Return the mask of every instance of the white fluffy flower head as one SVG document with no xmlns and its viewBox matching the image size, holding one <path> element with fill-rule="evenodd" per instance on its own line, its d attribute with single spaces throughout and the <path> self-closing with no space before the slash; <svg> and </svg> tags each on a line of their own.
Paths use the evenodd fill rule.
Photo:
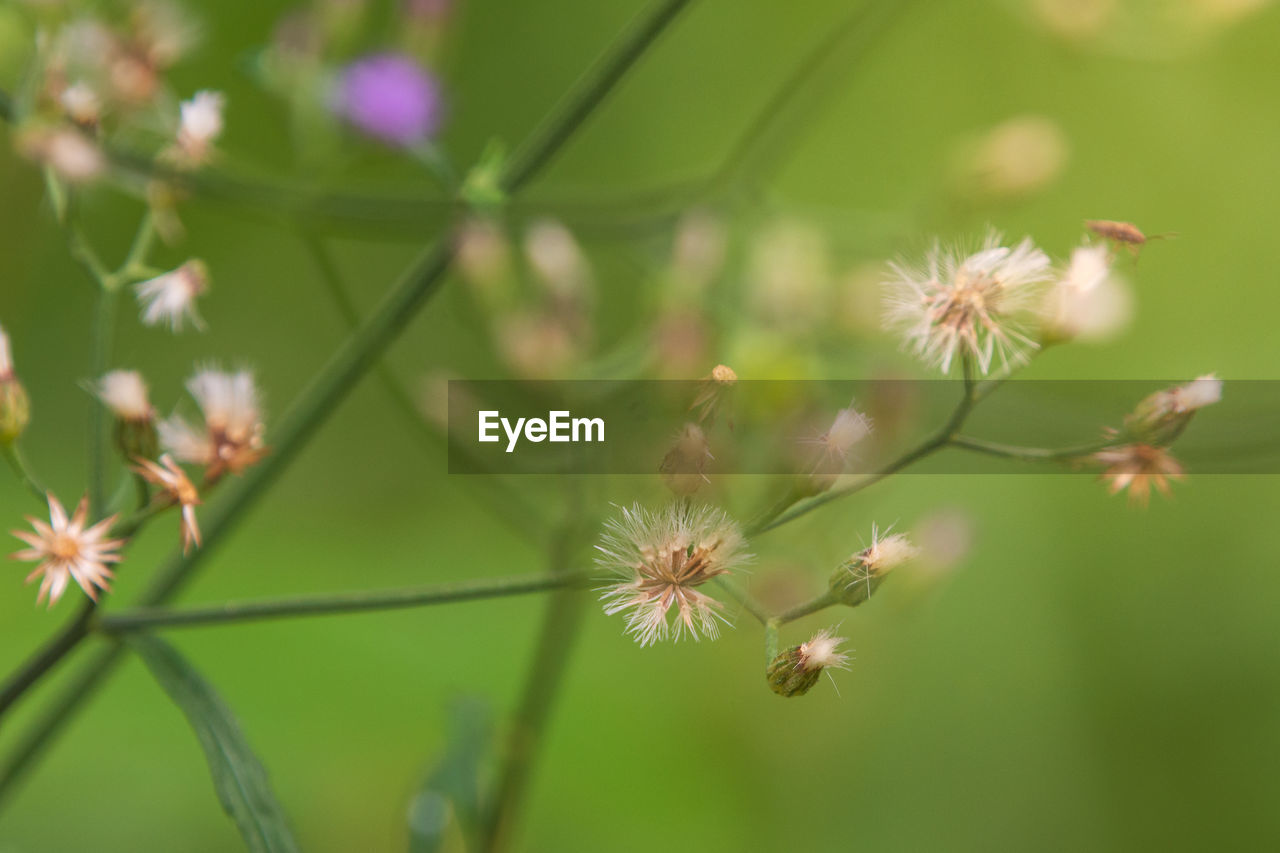
<svg viewBox="0 0 1280 853">
<path fill-rule="evenodd" d="M 934 246 L 922 267 L 915 268 L 895 262 L 889 266 L 894 276 L 885 285 L 886 323 L 904 334 L 907 347 L 924 360 L 947 373 L 958 356 L 967 357 L 985 375 L 997 358 L 1005 364 L 1020 361 L 1038 345 L 1024 332 L 1023 317 L 1039 287 L 1051 276 L 1050 259 L 1027 238 L 1012 248 L 1000 245 L 1000 236 L 992 232 L 981 250 L 966 256 Z"/>
<path fill-rule="evenodd" d="M 221 134 L 224 127 L 223 113 L 226 99 L 221 92 L 203 90 L 198 92 L 189 100 L 180 104 L 180 122 L 177 134 L 177 144 L 180 151 L 189 161 L 199 164 L 207 160 L 212 150 L 212 145 Z"/>
<path fill-rule="evenodd" d="M 695 589 L 715 577 L 726 574 L 749 559 L 744 552 L 745 542 L 737 525 L 722 510 L 709 506 L 693 506 L 680 501 L 653 512 L 637 506 L 621 509 L 621 515 L 607 523 L 596 562 L 616 576 L 616 580 L 601 591 L 606 614 L 626 613 L 626 628 L 642 646 L 670 638 L 677 640 L 686 632 L 692 639 L 717 637 L 721 603 Z M 668 621 L 667 614 L 674 608 L 675 618 Z"/>
<path fill-rule="evenodd" d="M 103 375 L 97 385 L 97 393 L 102 402 L 110 409 L 117 419 L 130 421 L 146 421 L 151 419 L 154 413 L 149 400 L 148 388 L 140 373 L 129 370 L 116 370 Z"/>
<path fill-rule="evenodd" d="M 828 668 L 847 668 L 848 655 L 839 651 L 840 645 L 845 642 L 845 638 L 833 636 L 833 629 L 822 629 L 808 641 L 799 646 L 797 666 L 810 671 Z"/>
<path fill-rule="evenodd" d="M 204 368 L 187 381 L 187 389 L 199 405 L 204 416 L 204 426 L 195 426 L 177 414 L 157 424 L 161 445 L 178 460 L 206 466 L 205 479 L 210 483 L 226 472 L 239 473 L 259 460 L 265 453 L 259 395 L 251 373 L 246 370 L 226 372 L 212 368 Z"/>
<path fill-rule="evenodd" d="M 196 300 L 207 290 L 209 278 L 207 267 L 200 260 L 190 260 L 174 270 L 135 285 L 135 292 L 142 308 L 141 320 L 146 326 L 166 325 L 175 333 L 181 331 L 185 321 L 189 319 L 197 329 L 204 329 L 204 324 L 196 309 Z"/>
</svg>

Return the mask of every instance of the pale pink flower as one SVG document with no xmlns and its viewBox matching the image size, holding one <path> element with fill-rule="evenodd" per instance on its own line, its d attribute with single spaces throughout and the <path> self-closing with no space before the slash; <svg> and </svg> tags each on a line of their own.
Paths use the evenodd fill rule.
<svg viewBox="0 0 1280 853">
<path fill-rule="evenodd" d="M 159 459 L 159 463 L 146 459 L 138 459 L 133 469 L 148 482 L 157 486 L 161 489 L 168 500 L 181 506 L 181 530 L 184 553 L 188 553 L 193 544 L 198 548 L 201 544 L 201 536 L 196 516 L 195 507 L 201 504 L 198 491 L 182 469 L 174 461 L 170 455 L 164 454 Z"/>
<path fill-rule="evenodd" d="M 694 639 L 718 637 L 721 603 L 696 589 L 713 578 L 729 573 L 748 559 L 744 551 L 745 542 L 737 525 L 722 510 L 709 506 L 694 507 L 679 501 L 653 513 L 637 506 L 621 509 L 621 516 L 607 523 L 596 562 L 616 576 L 617 580 L 603 590 L 602 600 L 606 614 L 626 613 L 626 628 L 642 646 L 670 638 L 677 640 L 686 632 Z M 676 615 L 672 621 L 666 617 L 673 608 Z"/>
<path fill-rule="evenodd" d="M 40 563 L 26 579 L 28 583 L 43 575 L 36 603 L 43 602 L 47 597 L 50 608 L 62 596 L 70 580 L 74 580 L 92 600 L 97 600 L 99 589 L 109 591 L 109 580 L 114 576 L 107 564 L 119 562 L 123 557 L 117 551 L 125 544 L 125 540 L 107 538 L 117 516 L 111 516 L 86 529 L 88 502 L 87 496 L 81 500 L 73 516 L 69 519 L 59 501 L 51 493 L 47 496 L 50 516 L 50 524 L 32 517 L 27 518 L 35 532 L 16 530 L 11 534 L 27 543 L 30 547 L 10 555 L 12 559 Z"/>
</svg>

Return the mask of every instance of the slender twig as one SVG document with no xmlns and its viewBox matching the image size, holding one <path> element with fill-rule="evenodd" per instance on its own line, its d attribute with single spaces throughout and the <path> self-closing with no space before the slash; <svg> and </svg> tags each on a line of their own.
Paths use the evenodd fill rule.
<svg viewBox="0 0 1280 853">
<path fill-rule="evenodd" d="M 87 420 L 88 460 L 88 493 L 91 519 L 99 519 L 103 515 L 106 505 L 107 460 L 109 453 L 109 439 L 104 417 L 105 406 L 95 393 L 90 400 Z M 117 293 L 115 289 L 102 286 L 97 295 L 94 311 L 91 339 L 91 356 L 89 372 L 92 381 L 96 382 L 105 372 L 110 361 L 116 312 Z"/>
<path fill-rule="evenodd" d="M 109 634 L 145 630 L 231 624 L 259 620 L 390 610 L 528 594 L 587 585 L 591 574 L 583 572 L 556 572 L 526 577 L 514 577 L 386 590 L 364 590 L 333 594 L 297 596 L 271 600 L 228 602 L 211 606 L 174 609 L 159 607 L 133 609 L 98 615 L 90 628 Z"/>
<path fill-rule="evenodd" d="M 938 431 L 879 470 L 849 485 L 835 489 L 796 504 L 790 509 L 761 524 L 751 527 L 747 532 L 747 536 L 754 536 L 777 528 L 833 501 L 861 491 L 948 446 L 951 440 L 964 425 L 977 401 L 978 384 L 972 380 L 972 369 L 966 356 L 963 369 L 965 377 L 963 395 L 948 420 Z"/>
<path fill-rule="evenodd" d="M 774 621 L 779 625 L 788 623 L 820 611 L 839 603 L 839 597 L 832 591 L 828 590 L 812 599 L 797 605 L 778 615 Z"/>
<path fill-rule="evenodd" d="M 999 457 L 1028 461 L 1071 461 L 1114 445 L 1116 440 L 1097 442 L 1065 448 L 1055 449 L 1018 446 L 999 443 L 961 435 L 955 435 L 948 441 L 950 446 Z"/>
<path fill-rule="evenodd" d="M 722 575 L 714 581 L 742 606 L 744 610 L 750 614 L 763 625 L 767 625 L 771 617 L 762 604 L 746 591 Z"/>
<path fill-rule="evenodd" d="M 539 637 L 533 659 L 507 741 L 505 758 L 481 827 L 481 850 L 490 853 L 510 846 L 514 821 L 528 785 L 540 743 L 582 622 L 584 598 L 580 593 L 570 588 L 552 595 L 546 606 Z M 576 538 L 576 506 L 553 540 L 549 555 L 552 568 L 569 564 Z"/>
<path fill-rule="evenodd" d="M 47 501 L 47 491 L 32 472 L 17 441 L 6 443 L 0 441 L 0 451 L 24 487 L 42 504 Z"/>
<path fill-rule="evenodd" d="M 415 314 L 438 289 L 452 258 L 452 238 L 448 233 L 423 252 L 411 268 L 330 359 L 284 417 L 274 437 L 276 451 L 246 475 L 205 520 L 205 546 L 186 556 L 176 553 L 160 569 L 141 601 L 145 605 L 161 604 L 176 594 L 208 555 L 292 460 Z M 556 109 L 554 123 L 541 125 L 528 144 L 522 147 L 499 182 L 509 193 L 518 189 L 545 165 L 690 0 L 662 0 L 626 32 L 572 90 L 571 97 Z M 59 725 L 46 723 L 29 730 L 0 774 L 0 797 L 11 787 L 57 732 Z M 83 688 L 63 693 L 42 717 L 59 722 L 69 718 L 75 705 L 89 695 L 100 679 L 99 672 L 113 665 L 121 650 L 115 647 L 93 660 L 75 683 Z"/>
<path fill-rule="evenodd" d="M 467 480 L 484 499 L 484 503 L 495 517 L 532 542 L 544 542 L 548 526 L 541 509 L 523 498 L 515 490 L 493 485 L 487 473 Z M 437 431 L 418 409 L 411 395 L 384 360 L 375 365 L 376 375 L 394 409 L 418 445 L 429 453 L 436 453 L 442 440 L 449 452 L 466 452 L 446 430 Z M 360 319 L 358 310 L 330 252 L 321 238 L 305 228 L 300 231 L 303 242 L 319 271 L 321 280 L 339 312 L 351 328 L 358 326 Z"/>
</svg>

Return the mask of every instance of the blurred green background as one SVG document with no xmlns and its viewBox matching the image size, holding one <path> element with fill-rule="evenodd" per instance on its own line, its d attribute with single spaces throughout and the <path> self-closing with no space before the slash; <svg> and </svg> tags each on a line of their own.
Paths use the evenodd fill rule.
<svg viewBox="0 0 1280 853">
<path fill-rule="evenodd" d="M 1085 475 L 900 477 L 758 540 L 755 574 L 797 565 L 814 589 L 877 523 L 909 527 L 941 510 L 965 513 L 975 535 L 964 563 L 927 591 L 892 583 L 857 613 L 819 616 L 784 631 L 791 642 L 836 619 L 856 652 L 851 670 L 799 700 L 774 697 L 760 678 L 760 629 L 746 618 L 718 642 L 640 649 L 592 605 L 570 664 L 517 836 L 517 848 L 539 850 L 1273 849 L 1280 840 L 1280 582 L 1277 478 L 1191 476 L 1170 499 L 1136 512 Z M 1079 238 L 1083 218 L 1119 218 L 1178 235 L 1123 269 L 1137 289 L 1137 316 L 1127 335 L 1105 345 L 1061 348 L 1031 366 L 1034 378 L 1184 379 L 1213 369 L 1226 379 L 1278 379 L 1280 136 L 1280 11 L 1265 8 L 1232 28 L 1156 20 L 1164 3 L 1119 4 L 1135 16 L 1079 43 L 1033 27 L 1029 5 L 953 1 L 918 3 L 820 87 L 821 107 L 779 130 L 789 145 L 761 188 L 727 208 L 738 241 L 775 212 L 821 227 L 849 266 L 997 226 L 1063 255 Z M 444 748 L 449 702 L 460 694 L 484 697 L 503 721 L 515 704 L 537 633 L 542 599 L 524 598 L 409 611 L 173 632 L 170 636 L 235 708 L 307 850 L 403 850 L 408 804 L 423 774 Z M 465 498 L 469 487 L 446 474 L 444 451 L 424 455 L 373 382 L 365 382 L 198 577 L 187 603 L 542 571 L 546 559 Z M 560 156 L 532 193 L 605 197 L 710 174 L 781 82 L 846 12 L 848 3 L 698 0 Z M 217 805 L 196 739 L 141 666 L 130 660 L 71 727 L 0 817 L 0 850 L 237 850 L 241 841 Z M 121 311 L 116 364 L 145 369 L 163 411 L 178 400 L 193 361 L 253 365 L 267 395 L 269 425 L 345 334 L 292 227 L 198 199 L 183 209 L 190 239 L 160 258 L 204 257 L 215 285 L 202 307 L 211 332 L 178 336 L 138 326 L 129 305 Z M 91 288 L 70 260 L 44 201 L 38 170 L 15 156 L 0 128 L 0 313 L 36 411 L 26 450 L 55 491 L 69 500 L 82 487 Z M 456 11 L 440 68 L 451 107 L 441 146 L 461 164 L 472 163 L 489 137 L 517 141 L 640 6 L 631 2 L 466 2 Z M 252 58 L 289 4 L 197 4 L 204 44 L 170 78 L 181 95 L 209 86 L 228 93 L 228 161 L 287 176 L 293 168 L 279 103 L 252 82 Z M 1061 177 L 1019 204 L 954 206 L 944 184 L 957 141 L 1027 112 L 1051 117 L 1063 129 L 1071 151 Z M 452 281 L 390 351 L 393 368 L 408 379 L 443 365 L 462 375 L 498 376 L 464 290 Z M 584 241 L 597 269 L 604 339 L 624 330 L 628 311 L 666 252 L 667 233 Z M 430 235 L 349 234 L 334 245 L 362 306 L 371 304 Z M 0 666 L 12 668 L 74 608 L 70 600 L 45 613 L 13 564 L 0 607 Z M 808 352 L 802 335 L 786 353 L 821 376 L 848 377 L 888 365 L 915 371 L 887 337 L 849 331 L 847 350 Z M 423 175 L 372 146 L 346 142 L 345 186 L 404 191 Z M 109 258 L 125 250 L 139 206 L 106 190 L 87 199 L 93 235 Z M 129 602 L 176 536 L 166 520 L 147 532 L 124 570 L 112 601 Z M 0 9 L 6 87 L 21 61 L 25 35 L 13 9 Z M 660 498 L 660 485 L 636 480 L 599 488 L 597 501 Z M 30 499 L 11 481 L 0 485 L 0 517 L 17 527 Z M 53 684 L 21 707 L 3 740 L 34 719 Z M 709 310 L 733 313 L 732 291 L 717 291 Z M 1192 429 L 1232 429 L 1208 411 Z"/>
</svg>

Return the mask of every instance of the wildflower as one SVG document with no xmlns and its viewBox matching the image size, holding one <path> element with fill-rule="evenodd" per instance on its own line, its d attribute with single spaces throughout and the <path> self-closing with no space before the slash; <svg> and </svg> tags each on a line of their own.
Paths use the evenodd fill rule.
<svg viewBox="0 0 1280 853">
<path fill-rule="evenodd" d="M 117 447 L 126 458 L 154 455 L 157 449 L 157 436 L 155 424 L 155 412 L 149 401 L 146 383 L 137 371 L 117 370 L 105 374 L 98 382 L 95 389 L 97 396 L 112 412 L 115 418 L 114 434 Z"/>
<path fill-rule="evenodd" d="M 1188 383 L 1154 393 L 1140 402 L 1133 412 L 1125 418 L 1125 428 L 1128 435 L 1145 443 L 1167 445 L 1178 437 L 1199 409 L 1220 402 L 1222 391 L 1222 381 L 1213 374 L 1207 374 Z"/>
<path fill-rule="evenodd" d="M 70 126 L 54 127 L 26 127 L 17 134 L 17 148 L 24 156 L 48 166 L 61 178 L 69 183 L 78 184 L 90 182 L 100 176 L 106 168 L 106 159 L 99 147 L 80 130 Z"/>
<path fill-rule="evenodd" d="M 768 326 L 802 333 L 816 325 L 821 318 L 825 294 L 831 282 L 828 247 L 822 233 L 809 225 L 793 222 L 780 222 L 765 229 L 754 242 L 747 269 L 748 285 L 747 300 L 755 315 Z"/>
<path fill-rule="evenodd" d="M 141 321 L 148 326 L 154 326 L 163 322 L 175 333 L 181 331 L 185 320 L 189 319 L 197 329 L 204 329 L 204 323 L 196 309 L 196 299 L 208 289 L 209 278 L 208 269 L 202 261 L 190 260 L 173 270 L 135 285 L 135 292 L 142 309 Z"/>
<path fill-rule="evenodd" d="M 194 508 L 201 503 L 197 490 L 185 473 L 174 461 L 170 455 L 165 454 L 159 457 L 159 464 L 148 459 L 138 458 L 133 468 L 143 479 L 161 488 L 168 500 L 181 506 L 181 531 L 184 553 L 188 553 L 192 544 L 199 548 L 201 544 L 201 536 Z"/>
<path fill-rule="evenodd" d="M 413 59 L 405 55 L 388 53 L 368 56 L 354 62 L 342 72 L 335 97 L 335 110 L 364 133 L 395 146 L 408 147 L 427 141 L 435 132 L 440 121 L 441 99 L 438 85 L 434 78 Z"/>
<path fill-rule="evenodd" d="M 782 696 L 791 697 L 805 694 L 815 685 L 824 669 L 847 669 L 848 655 L 837 651 L 846 638 L 832 636 L 832 629 L 822 629 L 807 642 L 790 648 L 778 654 L 767 667 L 766 676 L 772 690 Z"/>
<path fill-rule="evenodd" d="M 686 423 L 673 445 L 664 457 L 659 469 L 665 484 L 674 494 L 682 496 L 694 494 L 701 486 L 710 482 L 706 474 L 707 465 L 713 459 L 705 433 L 696 423 Z"/>
<path fill-rule="evenodd" d="M 581 249 L 572 234 L 564 225 L 552 220 L 543 220 L 533 224 L 525 234 L 524 245 L 525 254 L 532 269 L 554 299 L 559 303 L 571 306 L 582 301 L 589 292 L 591 285 L 591 271 Z"/>
<path fill-rule="evenodd" d="M 685 215 L 679 223 L 672 252 L 671 270 L 677 285 L 696 297 L 724 266 L 728 239 L 724 226 L 716 217 L 704 211 L 694 211 Z"/>
<path fill-rule="evenodd" d="M 873 524 L 871 545 L 850 557 L 832 576 L 829 585 L 831 591 L 841 603 L 851 606 L 857 606 L 869 598 L 892 570 L 918 556 L 919 551 L 904 534 L 894 534 L 886 530 L 882 533 Z"/>
<path fill-rule="evenodd" d="M 22 434 L 30 420 L 30 402 L 26 390 L 15 374 L 9 338 L 2 326 L 0 326 L 0 444 L 9 445 Z"/>
<path fill-rule="evenodd" d="M 96 393 L 117 419 L 137 421 L 150 420 L 155 414 L 149 400 L 147 384 L 138 372 L 129 370 L 116 370 L 105 374 L 99 381 Z"/>
<path fill-rule="evenodd" d="M 1049 258 L 1027 238 L 1013 248 L 999 246 L 1000 235 L 992 233 L 980 251 L 965 257 L 933 247 L 923 268 L 913 268 L 897 263 L 889 265 L 895 278 L 885 283 L 886 322 L 904 332 L 907 346 L 927 362 L 947 373 L 958 355 L 972 360 L 983 374 L 989 372 L 996 357 L 1007 364 L 1024 360 L 1028 351 L 1038 345 L 1022 331 L 1019 315 L 1027 306 L 1038 285 L 1051 276 Z"/>
<path fill-rule="evenodd" d="M 711 374 L 700 381 L 698 393 L 690 407 L 691 411 L 698 410 L 698 422 L 711 424 L 726 401 L 732 389 L 738 381 L 736 371 L 724 364 L 720 364 L 712 369 Z"/>
<path fill-rule="evenodd" d="M 953 181 L 960 192 L 984 200 L 1001 200 L 1021 198 L 1041 190 L 1060 175 L 1068 159 L 1069 146 L 1062 128 L 1049 118 L 1036 115 L 1014 117 L 998 125 L 977 139 L 969 141 L 957 154 Z"/>
<path fill-rule="evenodd" d="M 206 485 L 215 481 L 227 472 L 238 474 L 261 459 L 265 452 L 258 391 L 248 370 L 230 373 L 209 368 L 198 371 L 187 383 L 187 389 L 196 400 L 204 416 L 203 427 L 195 426 L 177 414 L 158 423 L 161 445 L 178 460 L 206 466 L 205 479 Z"/>
<path fill-rule="evenodd" d="M 1127 323 L 1132 313 L 1132 298 L 1122 280 L 1111 272 L 1111 254 L 1104 246 L 1081 246 L 1073 251 L 1067 269 L 1046 296 L 1041 336 L 1042 345 L 1077 339 L 1102 340 L 1110 337 Z"/>
<path fill-rule="evenodd" d="M 618 576 L 601 597 L 607 614 L 626 612 L 626 628 L 643 647 L 670 636 L 677 641 L 686 631 L 696 641 L 702 634 L 713 639 L 718 636 L 719 602 L 696 589 L 716 576 L 727 574 L 746 560 L 744 541 L 737 525 L 722 511 L 711 506 L 691 507 L 684 503 L 675 503 L 653 513 L 636 506 L 622 509 L 621 517 L 608 522 L 599 550 L 598 564 Z M 674 607 L 676 616 L 669 624 L 667 613 Z"/>
<path fill-rule="evenodd" d="M 837 477 L 845 470 L 849 456 L 854 446 L 870 435 L 872 428 L 870 419 L 851 405 L 839 410 L 829 429 L 812 442 L 821 448 L 820 453 L 810 472 L 808 486 L 804 494 L 815 494 L 831 487 Z"/>
<path fill-rule="evenodd" d="M 101 118 L 102 110 L 101 100 L 92 87 L 82 81 L 73 84 L 62 90 L 58 97 L 58 101 L 68 119 L 81 127 L 90 128 L 97 126 Z"/>
<path fill-rule="evenodd" d="M 60 501 L 51 493 L 47 496 L 50 516 L 50 524 L 31 517 L 26 518 L 36 532 L 16 530 L 11 533 L 31 546 L 11 555 L 12 559 L 40 563 L 26 579 L 28 583 L 43 574 L 37 604 L 48 598 L 50 608 L 62 596 L 70 580 L 74 579 L 89 597 L 96 601 L 99 589 L 109 591 L 109 579 L 114 576 L 107 564 L 119 562 L 122 558 L 118 551 L 126 540 L 106 538 L 117 516 L 111 516 L 86 529 L 88 509 L 87 496 L 81 500 L 73 516 L 69 520 Z"/>
<path fill-rule="evenodd" d="M 221 134 L 224 128 L 223 114 L 225 105 L 225 96 L 219 92 L 201 89 L 189 100 L 180 104 L 180 123 L 177 133 L 177 152 L 183 162 L 192 165 L 198 165 L 207 162 L 212 152 L 212 145 Z"/>
<path fill-rule="evenodd" d="M 1150 444 L 1136 443 L 1106 449 L 1093 454 L 1092 459 L 1104 467 L 1101 478 L 1108 482 L 1109 494 L 1115 494 L 1128 488 L 1131 503 L 1145 506 L 1149 500 L 1150 491 L 1153 486 L 1163 495 L 1168 496 L 1170 492 L 1169 480 L 1183 480 L 1183 468 L 1167 449 Z"/>
</svg>

